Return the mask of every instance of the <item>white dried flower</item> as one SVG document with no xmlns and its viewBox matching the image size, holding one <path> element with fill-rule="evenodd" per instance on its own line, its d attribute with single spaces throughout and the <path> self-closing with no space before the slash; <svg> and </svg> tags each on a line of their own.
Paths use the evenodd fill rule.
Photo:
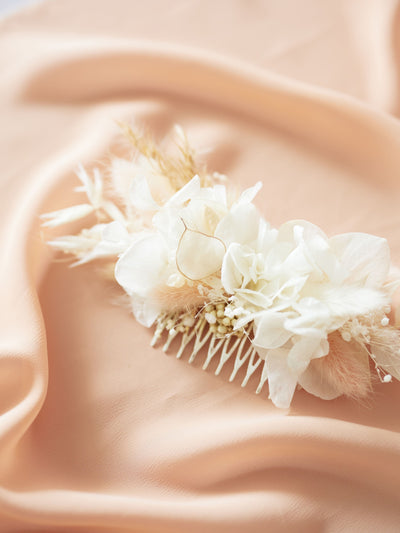
<svg viewBox="0 0 400 533">
<path fill-rule="evenodd" d="M 155 338 L 159 339 L 164 330 L 169 331 L 169 343 L 179 333 L 183 334 L 183 348 L 190 339 L 189 329 L 200 337 L 204 327 L 219 340 L 236 335 L 238 350 L 234 373 L 243 363 L 241 359 L 245 341 L 250 338 L 252 345 L 246 356 L 253 362 L 256 353 L 265 360 L 261 388 L 267 375 L 271 400 L 279 407 L 289 407 L 297 384 L 320 398 L 331 399 L 341 394 L 360 395 L 368 389 L 369 376 L 368 357 L 372 358 L 382 382 L 400 379 L 400 332 L 389 324 L 392 294 L 399 284 L 400 270 L 391 267 L 389 248 L 385 239 L 362 233 L 349 233 L 328 238 L 316 225 L 300 220 L 289 221 L 276 230 L 261 216 L 253 202 L 261 187 L 261 182 L 245 191 L 233 202 L 227 179 L 219 174 L 199 174 L 183 130 L 176 128 L 182 157 L 170 160 L 152 144 L 145 141 L 128 128 L 127 135 L 140 153 L 133 161 L 115 158 L 111 166 L 112 195 L 107 195 L 100 172 L 95 168 L 92 177 L 80 166 L 77 173 L 82 185 L 77 189 L 86 193 L 88 202 L 43 215 L 44 226 L 55 227 L 96 213 L 101 222 L 83 230 L 80 234 L 55 238 L 50 243 L 53 247 L 75 255 L 77 265 L 101 258 L 111 258 L 115 263 L 115 278 L 130 297 L 135 318 L 147 328 L 157 322 Z M 221 358 L 230 359 L 228 344 L 224 344 Z M 257 366 L 250 362 L 246 381 Z M 197 339 L 194 355 L 202 343 Z M 211 341 L 209 359 L 214 355 Z"/>
</svg>

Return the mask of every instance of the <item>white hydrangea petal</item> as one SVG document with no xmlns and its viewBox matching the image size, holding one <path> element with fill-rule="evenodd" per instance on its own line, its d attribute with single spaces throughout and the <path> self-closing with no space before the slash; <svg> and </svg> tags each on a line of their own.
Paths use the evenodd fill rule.
<svg viewBox="0 0 400 533">
<path fill-rule="evenodd" d="M 195 175 L 193 178 L 180 189 L 166 202 L 165 206 L 182 206 L 186 201 L 195 196 L 199 194 L 201 190 L 201 184 L 199 176 Z"/>
<path fill-rule="evenodd" d="M 312 273 L 319 273 L 319 270 L 315 271 L 315 265 L 313 262 L 307 255 L 305 247 L 303 244 L 299 244 L 292 250 L 284 260 L 281 266 L 282 273 L 285 277 L 289 279 L 294 276 L 300 276 L 309 275 Z"/>
<path fill-rule="evenodd" d="M 103 232 L 103 238 L 106 240 L 117 243 L 130 243 L 130 236 L 127 230 L 121 223 L 115 221 L 104 226 Z"/>
<path fill-rule="evenodd" d="M 309 365 L 305 371 L 298 377 L 298 383 L 307 392 L 315 396 L 325 400 L 331 400 L 340 396 L 341 394 L 334 385 L 325 379 L 324 379 L 319 367 Z"/>
<path fill-rule="evenodd" d="M 361 233 L 348 233 L 332 237 L 329 241 L 331 247 L 348 273 L 346 280 L 347 283 L 361 283 L 367 287 L 378 288 L 384 283 L 388 275 L 390 267 L 390 250 L 386 239 L 372 235 Z"/>
<path fill-rule="evenodd" d="M 312 359 L 322 357 L 328 354 L 329 350 L 329 344 L 326 338 L 306 337 L 299 337 L 290 350 L 288 356 L 288 365 L 294 372 L 301 373 L 305 371 Z"/>
<path fill-rule="evenodd" d="M 227 207 L 227 191 L 225 186 L 221 184 L 215 184 L 213 188 L 215 197 L 215 201 L 219 203 L 222 206 Z"/>
<path fill-rule="evenodd" d="M 289 276 L 291 271 L 301 274 L 309 272 L 312 278 L 321 281 L 327 276 L 328 278 L 341 279 L 340 271 L 341 267 L 339 262 L 335 254 L 331 249 L 329 245 L 329 240 L 319 227 L 309 222 L 302 220 L 294 220 L 283 224 L 279 230 L 278 240 L 282 242 L 292 243 L 292 251 L 285 261 L 285 268 Z"/>
<path fill-rule="evenodd" d="M 180 209 L 180 216 L 184 219 L 186 224 L 192 229 L 211 235 L 215 236 L 215 230 L 221 218 L 225 216 L 227 210 L 226 210 L 225 206 L 213 201 L 209 201 L 203 198 L 193 197 L 188 204 Z"/>
<path fill-rule="evenodd" d="M 400 270 L 397 266 L 391 265 L 388 274 L 388 276 L 382 288 L 385 292 L 387 294 L 391 297 L 396 290 L 397 290 L 400 285 Z"/>
<path fill-rule="evenodd" d="M 155 214 L 152 219 L 152 224 L 157 233 L 162 236 L 171 254 L 175 253 L 179 243 L 179 241 L 185 229 L 185 225 L 178 209 L 173 207 L 163 207 L 160 211 Z"/>
<path fill-rule="evenodd" d="M 303 288 L 307 280 L 307 276 L 301 276 L 297 275 L 290 278 L 286 282 L 281 282 L 274 292 L 272 294 L 272 299 L 276 299 L 279 298 L 279 301 L 285 307 L 292 306 L 299 298 L 300 292 Z M 274 306 L 280 307 L 279 303 Z"/>
<path fill-rule="evenodd" d="M 265 295 L 260 291 L 256 291 L 248 289 L 238 289 L 234 292 L 240 299 L 253 306 L 258 308 L 265 309 L 272 305 L 272 300 L 270 296 Z"/>
<path fill-rule="evenodd" d="M 161 307 L 154 301 L 150 300 L 147 298 L 141 298 L 137 296 L 131 298 L 132 311 L 137 321 L 141 324 L 146 327 L 151 327 L 156 320 L 158 316 L 162 311 Z"/>
<path fill-rule="evenodd" d="M 218 239 L 190 229 L 185 229 L 179 243 L 176 255 L 176 262 L 178 269 L 182 275 L 192 280 L 200 280 L 211 275 L 220 269 L 225 252 L 225 247 L 222 241 Z"/>
<path fill-rule="evenodd" d="M 161 284 L 166 276 L 167 261 L 168 257 L 164 241 L 160 235 L 152 234 L 133 243 L 121 256 L 116 264 L 115 273 L 116 280 L 125 290 L 130 295 L 137 295 L 144 298 L 150 294 L 152 290 Z"/>
<path fill-rule="evenodd" d="M 229 213 L 220 221 L 215 230 L 215 236 L 224 241 L 227 246 L 232 243 L 244 244 L 251 243 L 257 239 L 259 231 L 260 215 L 257 209 L 253 204 L 244 203 L 233 207 Z"/>
<path fill-rule="evenodd" d="M 257 347 L 268 349 L 274 349 L 283 346 L 289 339 L 292 335 L 292 333 L 284 328 L 285 316 L 284 314 L 266 310 L 257 317 L 255 319 L 255 334 L 253 344 Z"/>
<path fill-rule="evenodd" d="M 255 185 L 251 187 L 244 190 L 241 194 L 237 203 L 238 204 L 240 204 L 251 203 L 254 199 L 262 187 L 262 182 L 258 181 Z"/>
<path fill-rule="evenodd" d="M 274 228 L 271 228 L 270 224 L 262 218 L 260 218 L 259 223 L 257 239 L 256 248 L 257 251 L 266 254 L 270 253 L 271 249 L 275 245 L 278 234 L 278 230 Z"/>
<path fill-rule="evenodd" d="M 284 242 L 292 242 L 294 247 L 302 240 L 308 242 L 317 237 L 321 246 L 323 241 L 328 241 L 328 239 L 324 232 L 317 226 L 305 220 L 297 219 L 288 221 L 281 225 L 279 229 L 278 240 Z"/>
<path fill-rule="evenodd" d="M 264 311 L 259 311 L 261 312 L 249 312 L 249 313 L 239 317 L 236 322 L 235 327 L 234 329 L 237 330 L 241 329 L 246 326 L 251 322 L 254 322 L 256 318 L 260 316 Z M 257 351 L 262 350 L 262 347 L 258 346 L 257 347 Z"/>
<path fill-rule="evenodd" d="M 229 294 L 233 294 L 235 290 L 241 287 L 244 281 L 244 277 L 247 273 L 247 279 L 249 279 L 248 272 L 248 263 L 245 257 L 245 252 L 243 248 L 240 244 L 232 243 L 229 247 L 223 259 L 221 271 L 221 280 L 224 288 Z"/>
<path fill-rule="evenodd" d="M 325 333 L 329 328 L 331 316 L 327 305 L 312 297 L 307 297 L 301 299 L 298 303 L 294 303 L 293 307 L 298 314 L 298 316 L 285 318 L 284 325 L 286 329 L 294 334 L 307 337 L 312 337 L 321 338 L 321 332 Z"/>
<path fill-rule="evenodd" d="M 277 348 L 279 349 L 270 350 L 265 357 L 265 363 L 267 371 L 269 390 L 269 397 L 277 408 L 289 408 L 291 402 L 297 385 L 297 374 L 290 369 L 287 363 L 288 349 L 284 348 Z"/>
</svg>

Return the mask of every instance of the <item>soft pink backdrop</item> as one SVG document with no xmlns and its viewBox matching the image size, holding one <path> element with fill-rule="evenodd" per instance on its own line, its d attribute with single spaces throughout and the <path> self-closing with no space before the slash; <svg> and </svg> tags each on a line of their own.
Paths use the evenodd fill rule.
<svg viewBox="0 0 400 533">
<path fill-rule="evenodd" d="M 7 533 L 50 532 L 165 533 L 242 532 L 398 532 L 400 520 L 400 384 L 378 385 L 368 407 L 343 399 L 327 402 L 298 391 L 290 411 L 278 411 L 267 398 L 254 395 L 254 381 L 245 389 L 227 382 L 228 371 L 219 377 L 199 369 L 149 346 L 150 332 L 136 323 L 126 310 L 113 304 L 117 291 L 98 276 L 94 265 L 70 270 L 65 263 L 55 262 L 43 241 L 50 235 L 41 231 L 37 214 L 72 204 L 76 200 L 74 167 L 105 161 L 111 149 L 121 149 L 115 120 L 133 120 L 148 127 L 161 139 L 176 122 L 182 125 L 210 168 L 224 172 L 243 187 L 264 181 L 257 205 L 274 225 L 292 218 L 306 218 L 323 227 L 327 233 L 364 230 L 388 238 L 395 263 L 400 264 L 400 161 L 399 86 L 400 2 L 389 0 L 267 0 L 263 1 L 159 0 L 48 0 L 0 23 L 0 155 L 0 258 L 1 277 L 0 322 L 0 531 Z"/>
</svg>

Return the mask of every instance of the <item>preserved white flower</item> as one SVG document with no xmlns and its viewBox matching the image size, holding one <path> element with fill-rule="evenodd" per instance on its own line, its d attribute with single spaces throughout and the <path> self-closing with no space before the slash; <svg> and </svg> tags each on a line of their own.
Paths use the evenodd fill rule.
<svg viewBox="0 0 400 533">
<path fill-rule="evenodd" d="M 112 193 L 107 195 L 100 172 L 95 169 L 93 181 L 81 166 L 78 173 L 89 202 L 44 215 L 46 226 L 57 226 L 96 213 L 101 221 L 77 234 L 54 239 L 49 243 L 56 248 L 75 255 L 79 264 L 98 259 L 111 259 L 115 265 L 115 278 L 129 297 L 135 318 L 146 327 L 156 324 L 154 343 L 168 331 L 165 350 L 176 335 L 182 335 L 178 358 L 193 340 L 191 362 L 204 345 L 208 347 L 205 369 L 217 352 L 221 358 L 216 372 L 234 355 L 232 379 L 246 361 L 247 369 L 243 385 L 257 369 L 261 369 L 259 393 L 267 379 L 270 398 L 277 407 L 288 408 L 297 385 L 323 399 L 332 399 L 343 394 L 357 398 L 365 397 L 371 390 L 370 360 L 384 383 L 400 378 L 400 334 L 388 318 L 393 293 L 399 284 L 400 276 L 390 265 L 390 251 L 385 239 L 362 233 L 349 233 L 328 238 L 318 227 L 306 221 L 294 220 L 274 229 L 261 215 L 252 201 L 262 186 L 258 183 L 235 198 L 226 180 L 220 175 L 210 174 L 197 167 L 183 131 L 179 130 L 181 157 L 169 158 L 129 129 L 127 135 L 141 153 L 133 162 L 116 157 L 111 166 Z"/>
</svg>

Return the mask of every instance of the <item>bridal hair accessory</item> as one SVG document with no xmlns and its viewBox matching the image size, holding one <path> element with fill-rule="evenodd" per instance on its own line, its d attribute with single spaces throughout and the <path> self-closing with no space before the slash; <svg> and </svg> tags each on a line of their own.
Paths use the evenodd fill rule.
<svg viewBox="0 0 400 533">
<path fill-rule="evenodd" d="M 161 341 L 164 351 L 175 345 L 178 359 L 188 351 L 190 363 L 201 350 L 206 352 L 203 370 L 217 357 L 217 375 L 228 360 L 234 360 L 231 382 L 240 369 L 244 369 L 243 387 L 257 370 L 260 380 L 256 392 L 260 393 L 267 380 L 271 400 L 277 407 L 288 408 L 297 386 L 327 401 L 342 395 L 363 400 L 372 392 L 373 375 L 377 375 L 384 384 L 400 377 L 400 331 L 390 320 L 392 294 L 400 283 L 400 271 L 390 266 L 389 246 L 384 238 L 362 233 L 347 233 L 328 238 L 318 227 L 304 220 L 288 221 L 278 228 L 271 227 L 252 202 L 262 186 L 260 182 L 238 194 L 225 176 L 198 166 L 186 136 L 180 127 L 175 127 L 178 155 L 169 155 L 156 146 L 151 139 L 121 124 L 125 134 L 135 149 L 135 156 L 129 159 L 113 157 L 106 179 L 96 168 L 91 175 L 81 166 L 76 173 L 82 184 L 78 189 L 87 195 L 86 203 L 42 215 L 45 226 L 54 227 L 92 215 L 90 222 L 79 234 L 54 238 L 49 243 L 52 247 L 77 257 L 73 266 L 100 259 L 112 260 L 114 278 L 127 294 L 136 320 L 146 327 L 154 327 L 153 346 Z"/>
</svg>

